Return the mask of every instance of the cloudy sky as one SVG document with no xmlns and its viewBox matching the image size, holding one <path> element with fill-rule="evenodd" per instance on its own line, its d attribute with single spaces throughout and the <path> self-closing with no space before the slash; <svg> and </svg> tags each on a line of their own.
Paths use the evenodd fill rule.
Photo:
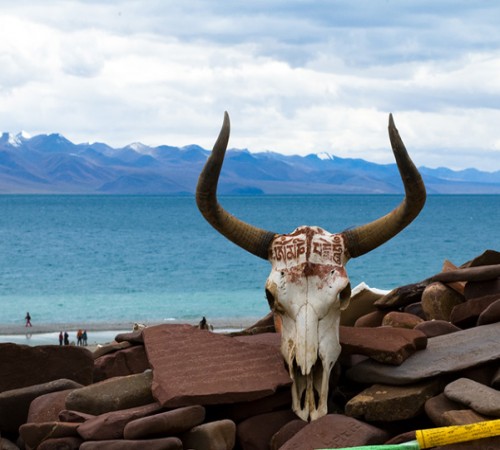
<svg viewBox="0 0 500 450">
<path fill-rule="evenodd" d="M 75 143 L 97 141 L 120 147 L 137 141 L 152 146 L 197 144 L 211 149 L 219 130 L 225 109 L 230 113 L 232 128 L 230 147 L 247 148 L 253 152 L 270 150 L 288 154 L 329 153 L 343 157 L 361 158 L 380 163 L 393 162 L 386 127 L 390 111 L 416 165 L 445 166 L 457 169 L 472 167 L 492 171 L 500 168 L 500 1 L 462 0 L 309 0 L 244 1 L 228 0 L 44 0 L 0 0 L 0 131 L 15 133 L 24 130 L 32 135 L 59 132 Z"/>
</svg>

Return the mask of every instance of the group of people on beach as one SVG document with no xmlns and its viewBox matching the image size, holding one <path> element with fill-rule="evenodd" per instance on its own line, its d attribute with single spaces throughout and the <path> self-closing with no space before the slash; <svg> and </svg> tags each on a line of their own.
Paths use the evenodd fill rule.
<svg viewBox="0 0 500 450">
<path fill-rule="evenodd" d="M 87 346 L 87 330 L 78 329 L 76 336 L 77 340 L 77 345 L 80 346 Z M 70 345 L 69 339 L 69 335 L 67 331 L 61 331 L 59 334 L 59 345 Z"/>
</svg>

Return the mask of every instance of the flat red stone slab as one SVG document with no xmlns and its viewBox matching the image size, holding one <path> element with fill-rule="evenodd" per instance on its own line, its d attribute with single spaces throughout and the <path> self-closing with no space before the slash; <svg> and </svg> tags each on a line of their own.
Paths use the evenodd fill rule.
<svg viewBox="0 0 500 450">
<path fill-rule="evenodd" d="M 268 345 L 256 345 L 240 342 L 233 338 L 204 330 L 200 330 L 190 325 L 159 325 L 143 329 L 144 343 L 149 362 L 153 370 L 153 396 L 162 406 L 175 407 L 199 404 L 206 405 L 256 400 L 273 394 L 278 387 L 290 385 L 291 381 L 279 350 Z"/>
</svg>

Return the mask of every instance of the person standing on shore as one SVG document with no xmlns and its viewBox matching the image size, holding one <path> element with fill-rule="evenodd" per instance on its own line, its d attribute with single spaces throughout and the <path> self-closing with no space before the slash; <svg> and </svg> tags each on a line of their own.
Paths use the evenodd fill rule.
<svg viewBox="0 0 500 450">
<path fill-rule="evenodd" d="M 59 336 L 59 345 L 62 346 L 63 342 L 63 333 L 64 332 L 60 331 Z"/>
<path fill-rule="evenodd" d="M 31 321 L 31 317 L 29 312 L 27 312 L 25 318 L 26 324 L 25 322 L 25 327 L 32 327 Z"/>
<path fill-rule="evenodd" d="M 84 330 L 82 334 L 82 345 L 87 346 L 87 330 Z"/>
<path fill-rule="evenodd" d="M 69 345 L 69 336 L 66 330 L 64 333 L 64 345 Z"/>
</svg>

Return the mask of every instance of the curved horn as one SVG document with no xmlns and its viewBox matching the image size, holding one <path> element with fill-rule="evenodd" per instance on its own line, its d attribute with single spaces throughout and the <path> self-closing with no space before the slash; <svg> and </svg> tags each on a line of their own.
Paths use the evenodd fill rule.
<svg viewBox="0 0 500 450">
<path fill-rule="evenodd" d="M 411 223 L 423 208 L 426 198 L 426 190 L 420 174 L 410 158 L 395 126 L 391 113 L 389 119 L 389 134 L 392 148 L 405 189 L 405 198 L 392 212 L 372 222 L 344 232 L 343 234 L 346 239 L 348 251 L 351 257 L 357 257 L 374 249 L 389 240 Z"/>
<path fill-rule="evenodd" d="M 216 194 L 218 181 L 226 150 L 229 138 L 230 130 L 230 125 L 228 113 L 225 111 L 223 124 L 217 140 L 209 157 L 199 177 L 196 192 L 196 199 L 199 210 L 208 222 L 225 237 L 249 252 L 264 259 L 268 259 L 268 253 L 270 244 L 275 235 L 275 233 L 255 227 L 240 220 L 230 214 L 218 203 Z"/>
</svg>

